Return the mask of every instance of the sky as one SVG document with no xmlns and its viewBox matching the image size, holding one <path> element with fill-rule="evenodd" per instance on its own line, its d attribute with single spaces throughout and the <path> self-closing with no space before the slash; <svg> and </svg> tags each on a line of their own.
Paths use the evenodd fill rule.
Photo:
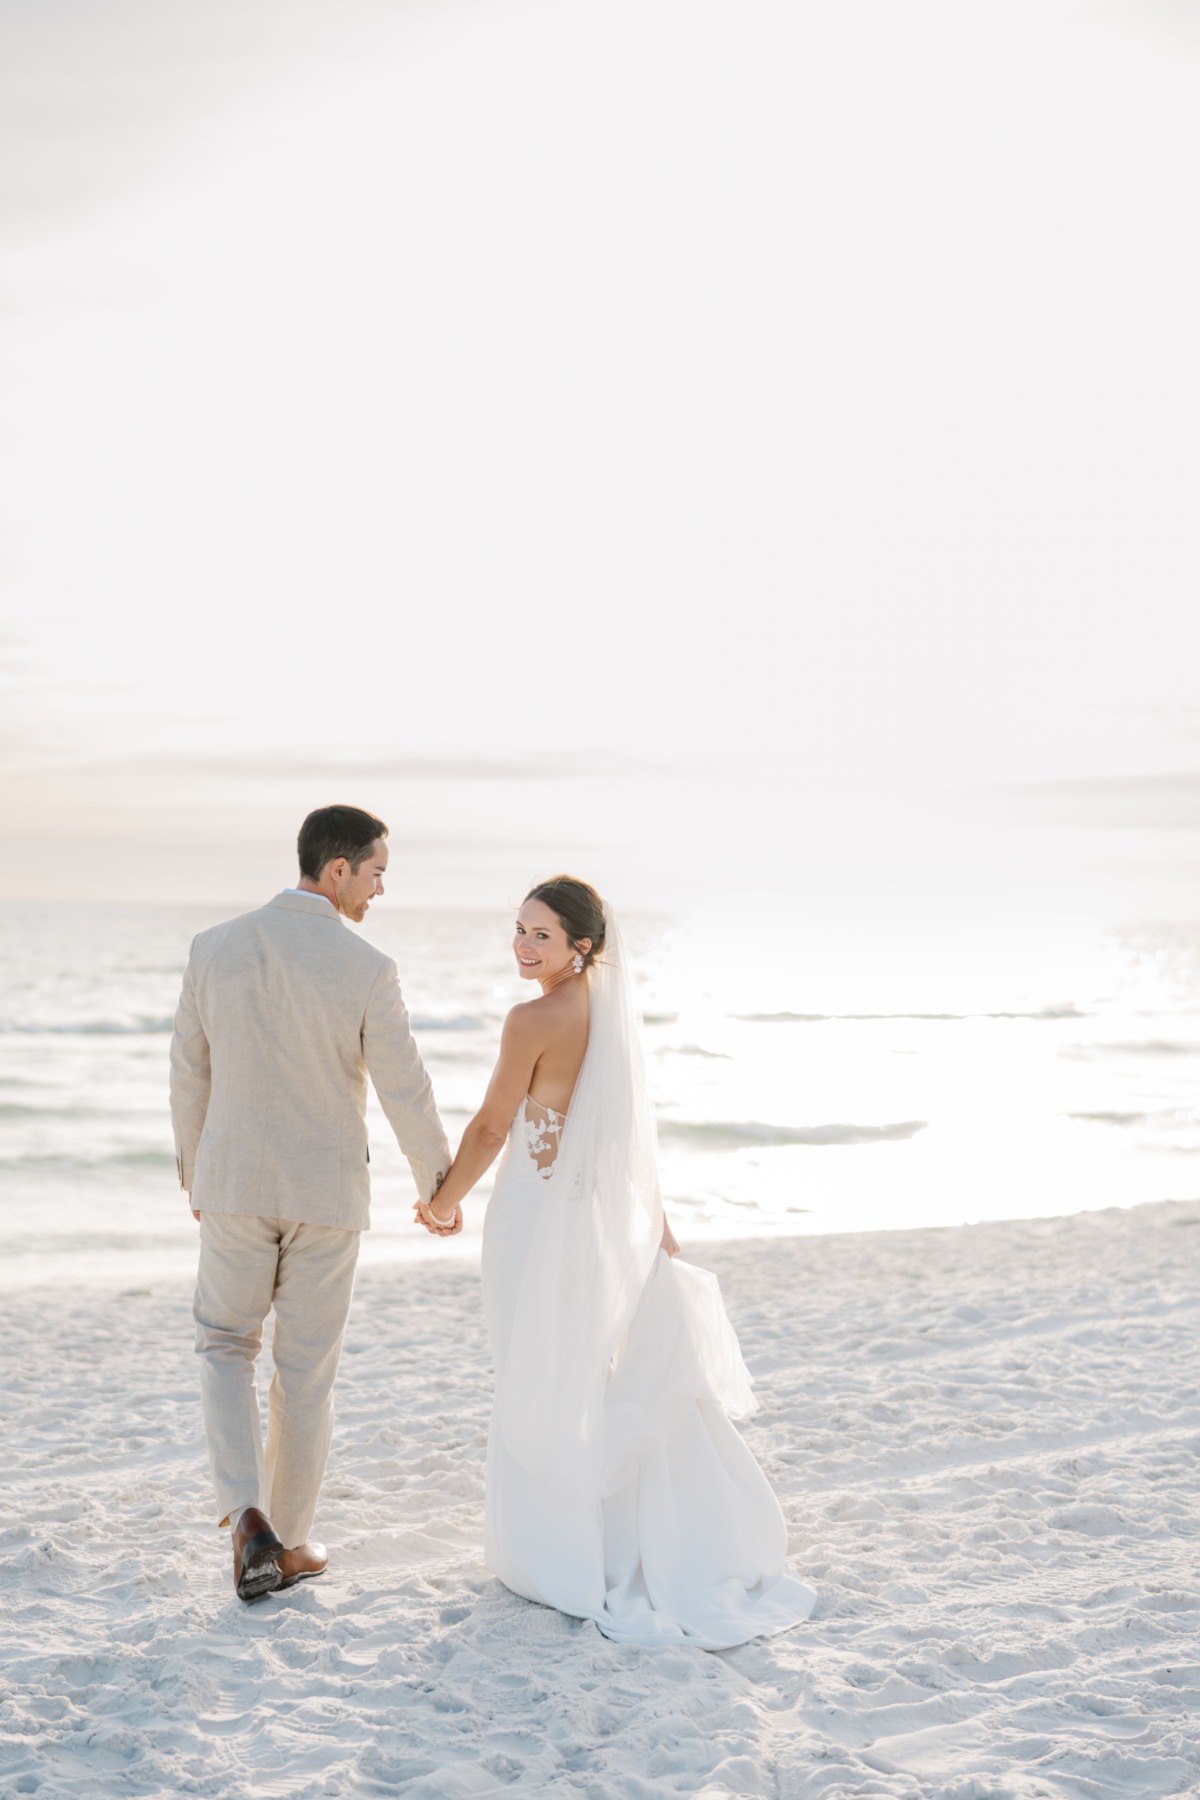
<svg viewBox="0 0 1200 1800">
<path fill-rule="evenodd" d="M 289 870 L 294 828 L 311 804 L 350 799 L 385 815 L 410 898 L 470 902 L 566 862 L 644 903 L 679 904 L 730 885 L 796 893 L 832 912 L 881 883 L 916 910 L 957 882 L 956 900 L 1184 913 L 1200 876 L 1200 541 L 1194 523 L 1200 402 L 1200 249 L 1193 178 L 1200 163 L 1200 29 L 1189 6 L 1140 0 L 819 5 L 806 0 L 84 0 L 0 1 L 0 838 L 0 896 L 25 896 L 47 878 L 79 898 L 248 898 Z"/>
</svg>

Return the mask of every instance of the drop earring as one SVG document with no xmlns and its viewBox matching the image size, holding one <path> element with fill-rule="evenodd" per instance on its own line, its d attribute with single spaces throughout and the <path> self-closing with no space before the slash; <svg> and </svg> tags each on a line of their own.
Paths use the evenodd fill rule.
<svg viewBox="0 0 1200 1800">
<path fill-rule="evenodd" d="M 573 960 L 572 968 L 577 975 L 583 971 L 584 965 L 582 955 L 577 952 Z"/>
</svg>

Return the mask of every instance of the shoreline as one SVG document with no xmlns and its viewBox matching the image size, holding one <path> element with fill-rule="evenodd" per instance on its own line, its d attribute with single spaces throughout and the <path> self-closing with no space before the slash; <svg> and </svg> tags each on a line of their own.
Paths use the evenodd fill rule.
<svg viewBox="0 0 1200 1800">
<path fill-rule="evenodd" d="M 1051 1214 L 965 1221 L 949 1224 L 914 1224 L 833 1231 L 793 1231 L 753 1234 L 699 1236 L 681 1241 L 683 1260 L 703 1262 L 706 1256 L 770 1251 L 794 1246 L 846 1242 L 864 1244 L 876 1239 L 891 1241 L 966 1233 L 1027 1229 L 1065 1224 L 1072 1220 L 1151 1214 L 1157 1209 L 1172 1210 L 1200 1207 L 1200 1196 L 1151 1200 Z M 121 1277 L 107 1271 L 88 1278 L 44 1279 L 8 1283 L 0 1275 L 0 1296 L 6 1304 L 25 1295 L 108 1294 L 111 1298 L 133 1293 L 156 1295 L 174 1287 L 193 1286 L 194 1270 L 159 1270 L 143 1275 L 134 1270 Z M 481 1228 L 439 1245 L 422 1245 L 413 1255 L 360 1256 L 355 1285 L 372 1276 L 399 1271 L 423 1271 L 437 1266 L 477 1271 L 483 1244 Z"/>
</svg>

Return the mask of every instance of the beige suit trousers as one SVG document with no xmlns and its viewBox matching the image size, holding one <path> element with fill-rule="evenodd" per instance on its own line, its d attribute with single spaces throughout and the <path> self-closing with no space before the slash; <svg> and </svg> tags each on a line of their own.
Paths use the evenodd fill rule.
<svg viewBox="0 0 1200 1800">
<path fill-rule="evenodd" d="M 206 1433 L 219 1522 L 248 1505 L 262 1509 L 287 1548 L 303 1544 L 310 1534 L 330 1448 L 334 1415 L 332 1396 L 352 1294 L 361 1233 L 352 1230 L 251 1215 L 205 1211 L 201 1220 L 201 1244 L 194 1312 Z M 275 1315 L 272 1343 L 275 1371 L 270 1387 L 267 1442 L 264 1456 L 255 1372 L 266 1316 L 273 1306 Z"/>
</svg>

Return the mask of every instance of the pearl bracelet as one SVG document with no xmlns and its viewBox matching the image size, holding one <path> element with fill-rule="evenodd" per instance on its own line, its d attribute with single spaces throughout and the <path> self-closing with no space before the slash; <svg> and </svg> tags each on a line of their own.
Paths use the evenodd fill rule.
<svg viewBox="0 0 1200 1800">
<path fill-rule="evenodd" d="M 455 1212 L 449 1220 L 440 1220 L 432 1211 L 432 1199 L 419 1203 L 421 1208 L 427 1213 L 434 1226 L 443 1229 L 452 1225 L 458 1212 L 458 1206 L 455 1207 Z"/>
</svg>

